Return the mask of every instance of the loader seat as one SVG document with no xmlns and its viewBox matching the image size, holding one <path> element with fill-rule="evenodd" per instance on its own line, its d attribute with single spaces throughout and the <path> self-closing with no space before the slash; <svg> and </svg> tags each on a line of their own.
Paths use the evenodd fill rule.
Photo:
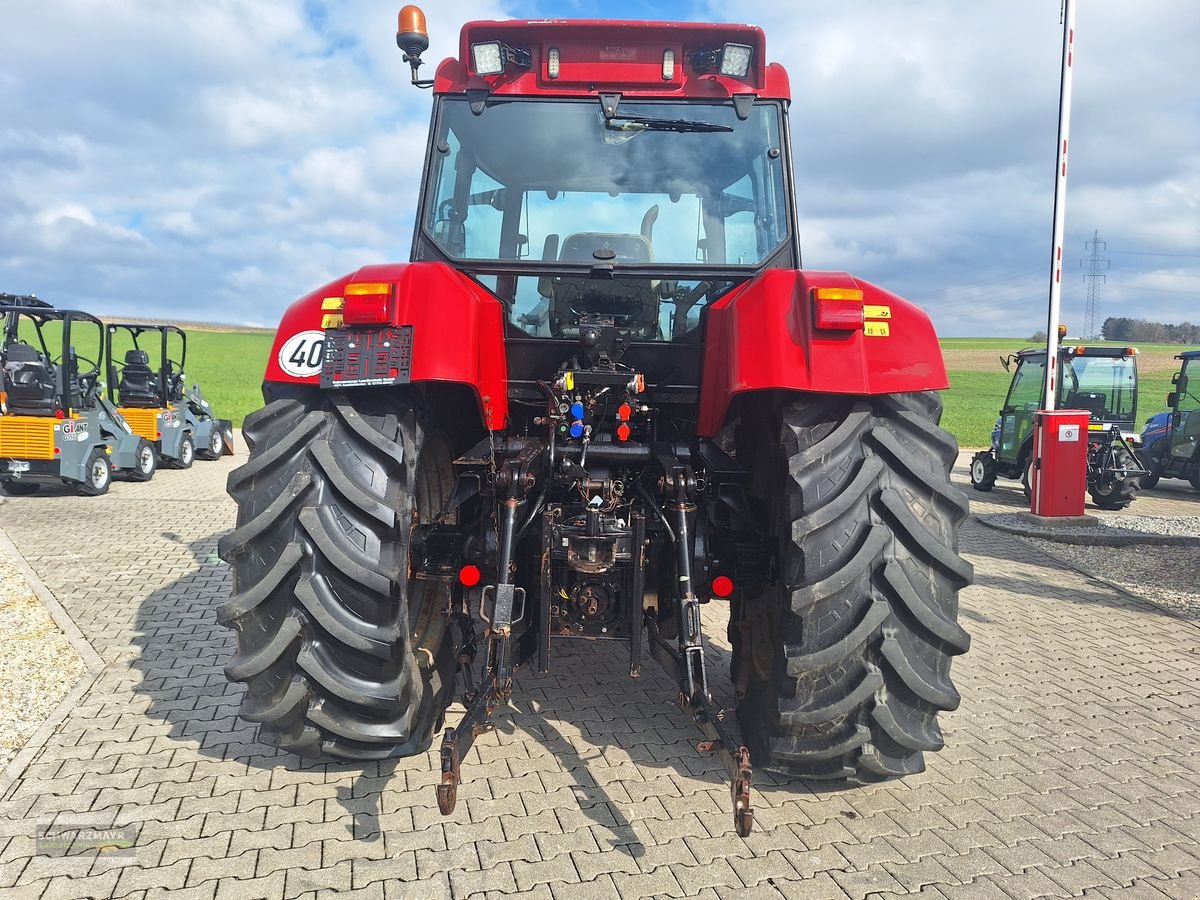
<svg viewBox="0 0 1200 900">
<path fill-rule="evenodd" d="M 3 386 L 7 393 L 7 403 L 10 413 L 17 415 L 50 416 L 55 413 L 55 368 L 49 359 L 35 348 L 22 342 L 13 342 L 6 346 L 5 353 Z"/>
<path fill-rule="evenodd" d="M 123 363 L 118 387 L 119 401 L 122 406 L 147 408 L 159 406 L 157 380 L 154 373 L 149 366 L 149 357 L 146 351 L 133 349 L 126 352 Z"/>
<path fill-rule="evenodd" d="M 633 339 L 654 340 L 659 332 L 659 299 L 649 281 L 621 280 L 619 273 L 615 280 L 556 276 L 551 281 L 550 326 L 553 336 L 577 337 L 579 319 L 584 316 L 610 317 L 618 327 L 631 329 Z M 564 241 L 558 259 L 562 262 L 601 264 L 606 262 L 644 264 L 654 261 L 649 239 L 641 234 L 587 232 L 569 235 Z M 607 259 L 594 256 L 597 251 L 609 251 L 614 255 Z"/>
</svg>

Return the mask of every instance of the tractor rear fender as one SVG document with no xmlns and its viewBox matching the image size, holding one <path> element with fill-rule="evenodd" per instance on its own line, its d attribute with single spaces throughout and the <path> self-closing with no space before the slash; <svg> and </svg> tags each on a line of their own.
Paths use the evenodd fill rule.
<svg viewBox="0 0 1200 900">
<path fill-rule="evenodd" d="M 297 301 L 285 312 L 275 338 L 265 373 L 266 382 L 319 385 L 325 328 L 340 327 L 342 301 L 348 284 L 393 284 L 389 325 L 412 325 L 411 383 L 430 382 L 467 385 L 477 399 L 481 422 L 494 431 L 504 427 L 507 417 L 507 365 L 504 342 L 504 312 L 500 301 L 473 280 L 441 262 L 365 266 L 351 275 L 338 279 Z"/>
<path fill-rule="evenodd" d="M 946 389 L 948 384 L 942 353 L 930 319 L 921 309 L 896 295 L 844 273 L 771 269 L 712 304 L 707 314 L 698 432 L 711 437 L 722 430 L 733 397 L 748 392 L 779 389 L 826 394 L 875 395 Z M 841 329 L 817 328 L 818 304 L 844 318 L 854 319 L 855 291 L 862 291 L 863 321 Z M 845 299 L 817 300 L 817 288 L 842 288 Z"/>
</svg>

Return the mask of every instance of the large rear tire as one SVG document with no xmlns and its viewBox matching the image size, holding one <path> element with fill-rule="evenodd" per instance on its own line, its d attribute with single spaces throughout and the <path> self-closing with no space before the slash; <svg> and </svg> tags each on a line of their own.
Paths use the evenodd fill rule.
<svg viewBox="0 0 1200 900">
<path fill-rule="evenodd" d="M 241 718 L 259 723 L 261 741 L 301 755 L 366 759 L 417 754 L 427 749 L 449 703 L 455 668 L 448 617 L 450 581 L 411 578 L 409 553 L 412 525 L 436 518 L 452 486 L 450 447 L 437 432 L 428 431 L 413 400 L 314 392 L 299 399 L 278 399 L 246 419 L 244 433 L 250 452 L 249 461 L 229 475 L 228 490 L 239 506 L 237 528 L 220 541 L 220 555 L 234 567 L 234 595 L 218 612 L 219 621 L 237 631 L 238 653 L 225 669 L 229 679 L 248 684 L 240 709 Z"/>
<path fill-rule="evenodd" d="M 780 588 L 740 602 L 743 626 L 734 629 L 734 681 L 747 687 L 739 705 L 739 719 L 756 766 L 810 778 L 901 776 L 924 770 L 923 751 L 940 749 L 944 745 L 936 714 L 958 707 L 959 696 L 949 677 L 951 658 L 968 650 L 970 638 L 957 623 L 957 592 L 972 580 L 972 567 L 957 554 L 957 531 L 969 504 L 948 478 L 958 450 L 954 438 L 939 428 L 941 398 L 931 393 L 861 399 L 815 398 L 785 406 L 776 465 L 776 520 L 782 541 Z"/>
</svg>

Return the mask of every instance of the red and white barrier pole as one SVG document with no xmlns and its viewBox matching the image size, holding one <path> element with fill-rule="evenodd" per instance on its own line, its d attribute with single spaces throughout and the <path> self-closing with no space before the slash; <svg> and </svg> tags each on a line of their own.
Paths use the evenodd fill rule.
<svg viewBox="0 0 1200 900">
<path fill-rule="evenodd" d="M 1047 375 L 1043 410 L 1056 409 L 1056 395 L 1058 379 L 1058 357 L 1059 341 L 1058 328 L 1060 317 L 1063 236 L 1064 232 L 1068 150 L 1072 88 L 1075 22 L 1074 0 L 1064 0 L 1063 15 L 1063 32 L 1058 135 L 1056 155 L 1051 264 L 1047 333 Z"/>
</svg>

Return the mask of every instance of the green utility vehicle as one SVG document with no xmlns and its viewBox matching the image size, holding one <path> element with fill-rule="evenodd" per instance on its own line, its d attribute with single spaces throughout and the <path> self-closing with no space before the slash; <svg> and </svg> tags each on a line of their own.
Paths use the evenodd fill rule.
<svg viewBox="0 0 1200 900">
<path fill-rule="evenodd" d="M 1145 470 L 1139 464 L 1135 449 L 1137 435 L 1133 433 L 1138 385 L 1135 347 L 1079 346 L 1060 347 L 1056 399 L 1056 408 L 1086 410 L 1090 415 L 1087 484 L 1092 499 L 1101 509 L 1125 509 L 1134 498 Z M 1029 491 L 1035 413 L 1042 408 L 1045 395 L 1046 350 L 1026 349 L 1000 360 L 1005 369 L 1014 373 L 992 440 L 992 447 L 973 456 L 971 467 L 971 483 L 977 491 L 991 491 L 998 476 L 1022 480 L 1027 498 Z"/>
</svg>

